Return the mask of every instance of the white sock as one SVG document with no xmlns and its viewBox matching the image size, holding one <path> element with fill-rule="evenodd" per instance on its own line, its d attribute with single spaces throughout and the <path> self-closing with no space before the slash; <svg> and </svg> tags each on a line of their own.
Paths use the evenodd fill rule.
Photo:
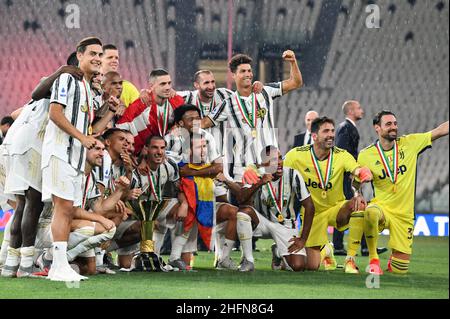
<svg viewBox="0 0 450 319">
<path fill-rule="evenodd" d="M 245 258 L 250 262 L 254 263 L 252 241 L 253 233 L 251 221 L 251 217 L 244 213 L 238 211 L 237 216 L 237 231 L 241 244 L 243 256 Z"/>
<path fill-rule="evenodd" d="M 159 257 L 161 250 L 165 237 L 165 234 L 155 231 L 153 233 L 154 251 Z"/>
<path fill-rule="evenodd" d="M 215 257 L 216 261 L 221 260 L 222 260 L 223 248 L 225 240 L 225 236 L 223 234 L 217 233 L 217 235 L 215 237 Z"/>
<path fill-rule="evenodd" d="M 33 259 L 35 251 L 35 247 L 33 246 L 29 246 L 31 247 L 22 247 L 20 250 L 21 257 L 20 266 L 23 268 L 29 268 L 33 266 Z"/>
<path fill-rule="evenodd" d="M 103 264 L 103 262 L 104 256 L 106 252 L 99 247 L 96 247 L 95 250 L 96 262 L 96 266 L 102 266 Z"/>
<path fill-rule="evenodd" d="M 330 242 L 328 242 L 323 249 L 324 251 L 325 249 L 325 257 L 331 257 L 331 255 L 332 255 L 334 251 L 334 247 L 332 243 Z"/>
<path fill-rule="evenodd" d="M 221 259 L 224 259 L 229 258 L 233 248 L 236 242 L 232 240 L 226 239 L 225 237 L 225 242 L 222 249 L 222 254 Z"/>
<path fill-rule="evenodd" d="M 70 267 L 68 263 L 67 256 L 67 242 L 54 242 L 52 246 L 53 253 L 52 251 L 53 259 L 52 268 L 56 269 L 60 267 Z"/>
<path fill-rule="evenodd" d="M 10 241 L 11 234 L 10 231 L 12 223 L 13 218 L 11 217 L 5 227 L 3 241 L 1 246 L 0 257 L 0 265 L 4 265 L 6 261 L 8 253 L 8 249 Z"/>
<path fill-rule="evenodd" d="M 189 237 L 189 233 L 180 236 L 176 236 L 173 242 L 172 243 L 172 248 L 170 256 L 170 261 L 175 261 L 181 259 L 181 257 L 182 251 L 187 242 Z"/>
<path fill-rule="evenodd" d="M 90 237 L 86 240 L 80 243 L 76 246 L 68 251 L 67 254 L 68 261 L 71 262 L 75 260 L 79 255 L 89 250 L 99 246 L 103 243 L 113 238 L 116 231 L 115 227 L 109 231 Z"/>
<path fill-rule="evenodd" d="M 20 263 L 20 248 L 16 249 L 11 247 L 8 247 L 7 252 L 7 257 L 5 262 L 5 266 L 14 267 L 18 267 Z"/>
</svg>

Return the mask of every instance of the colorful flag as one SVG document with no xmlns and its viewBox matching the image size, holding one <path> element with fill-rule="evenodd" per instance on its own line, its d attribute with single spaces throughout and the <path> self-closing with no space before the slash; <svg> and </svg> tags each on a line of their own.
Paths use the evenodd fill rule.
<svg viewBox="0 0 450 319">
<path fill-rule="evenodd" d="M 185 220 L 185 232 L 189 231 L 197 222 L 199 233 L 206 246 L 212 251 L 214 248 L 214 243 L 213 232 L 215 224 L 215 206 L 214 183 L 213 179 L 202 177 L 183 177 L 181 180 L 181 184 L 180 189 L 186 196 L 189 208 L 187 217 Z M 197 170 L 203 169 L 209 167 L 209 164 L 200 166 L 189 164 L 189 168 Z M 183 163 L 180 163 L 180 167 L 187 165 Z"/>
</svg>

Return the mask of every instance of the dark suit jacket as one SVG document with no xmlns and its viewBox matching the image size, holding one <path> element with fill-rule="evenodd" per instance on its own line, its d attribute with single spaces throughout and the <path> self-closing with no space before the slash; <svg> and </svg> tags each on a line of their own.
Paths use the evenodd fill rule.
<svg viewBox="0 0 450 319">
<path fill-rule="evenodd" d="M 343 149 L 347 150 L 356 160 L 359 152 L 358 149 L 360 138 L 357 128 L 348 120 L 346 120 L 337 127 L 336 134 L 336 146 Z M 344 181 L 344 192 L 347 199 L 351 199 L 354 195 L 351 187 L 351 183 L 350 174 L 346 174 Z"/>
<path fill-rule="evenodd" d="M 306 134 L 306 132 L 304 132 L 300 133 L 301 134 L 295 136 L 294 144 L 294 148 L 297 147 L 304 146 L 304 141 Z"/>
</svg>

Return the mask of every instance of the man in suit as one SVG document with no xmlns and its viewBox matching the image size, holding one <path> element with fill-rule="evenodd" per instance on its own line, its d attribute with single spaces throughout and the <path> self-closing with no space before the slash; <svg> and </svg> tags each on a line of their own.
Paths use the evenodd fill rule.
<svg viewBox="0 0 450 319">
<path fill-rule="evenodd" d="M 294 147 L 297 147 L 312 144 L 313 142 L 311 134 L 311 125 L 313 121 L 319 117 L 319 114 L 315 111 L 310 111 L 306 114 L 305 119 L 305 125 L 307 129 L 306 131 L 299 134 L 299 135 L 295 136 Z"/>
<path fill-rule="evenodd" d="M 359 102 L 351 100 L 345 102 L 342 108 L 344 114 L 347 119 L 339 125 L 336 130 L 336 146 L 346 150 L 357 160 L 359 151 L 358 149 L 360 138 L 356 123 L 364 118 L 364 111 Z M 333 235 L 333 242 L 335 250 L 335 255 L 344 256 L 348 255 L 343 246 L 343 241 L 344 233 L 335 229 Z M 346 174 L 344 178 L 344 192 L 347 200 L 348 200 L 354 197 L 354 193 L 352 189 L 352 184 L 350 175 Z M 363 235 L 361 243 L 361 252 L 363 256 L 368 254 L 367 244 Z M 379 253 L 385 252 L 387 248 L 378 248 Z"/>
</svg>

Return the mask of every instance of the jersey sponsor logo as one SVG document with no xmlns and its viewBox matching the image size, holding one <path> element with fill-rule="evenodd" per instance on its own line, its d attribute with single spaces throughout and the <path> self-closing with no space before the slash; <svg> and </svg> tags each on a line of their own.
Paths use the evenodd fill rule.
<svg viewBox="0 0 450 319">
<path fill-rule="evenodd" d="M 306 173 L 310 173 L 311 172 L 309 168 L 306 168 L 305 171 Z"/>
<path fill-rule="evenodd" d="M 405 165 L 401 165 L 398 170 L 398 174 L 404 175 L 407 171 L 407 167 Z M 380 180 L 384 180 L 384 179 L 388 178 L 388 176 L 385 170 L 386 169 L 382 169 L 382 173 L 383 175 L 378 177 Z"/>
<path fill-rule="evenodd" d="M 309 179 L 308 180 L 306 183 L 306 186 L 309 188 L 322 189 L 321 184 L 316 182 Z M 333 187 L 333 185 L 330 181 L 327 185 L 325 190 L 327 191 L 332 189 Z"/>
<path fill-rule="evenodd" d="M 62 88 L 59 95 L 61 99 L 62 98 L 66 98 L 67 96 L 67 94 L 65 88 Z"/>
<path fill-rule="evenodd" d="M 380 161 L 378 159 L 375 164 L 377 166 L 378 166 L 382 165 Z"/>
</svg>

